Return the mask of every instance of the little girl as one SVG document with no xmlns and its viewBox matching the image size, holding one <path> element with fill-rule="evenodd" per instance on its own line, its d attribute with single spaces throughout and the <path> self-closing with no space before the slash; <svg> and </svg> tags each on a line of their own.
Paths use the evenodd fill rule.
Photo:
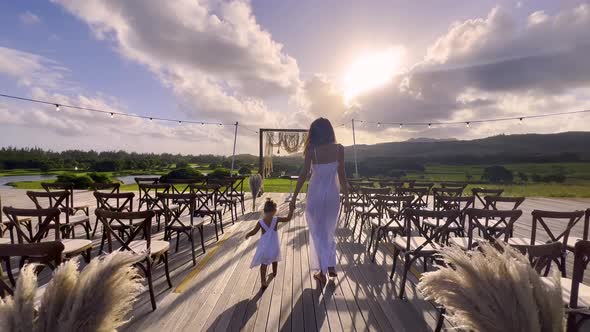
<svg viewBox="0 0 590 332">
<path fill-rule="evenodd" d="M 272 277 L 276 276 L 278 263 L 281 259 L 280 246 L 277 231 L 277 223 L 290 221 L 293 215 L 293 209 L 290 209 L 287 217 L 276 217 L 277 208 L 277 204 L 268 197 L 264 205 L 264 214 L 263 218 L 259 220 L 254 228 L 246 234 L 246 239 L 256 234 L 262 228 L 262 234 L 260 239 L 252 262 L 250 268 L 260 265 L 261 287 L 264 290 L 268 285 L 266 278 L 267 266 L 272 263 Z"/>
</svg>

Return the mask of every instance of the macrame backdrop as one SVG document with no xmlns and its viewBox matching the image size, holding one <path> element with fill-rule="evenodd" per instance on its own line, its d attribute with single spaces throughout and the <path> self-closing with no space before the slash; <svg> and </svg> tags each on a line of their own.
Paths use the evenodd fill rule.
<svg viewBox="0 0 590 332">
<path fill-rule="evenodd" d="M 273 160 L 272 160 L 274 148 L 277 148 L 277 154 L 280 154 L 281 149 L 288 154 L 294 153 L 300 151 L 304 146 L 307 136 L 307 132 L 266 132 L 266 140 L 264 160 L 264 167 L 263 174 L 265 178 L 270 177 L 273 171 Z"/>
</svg>

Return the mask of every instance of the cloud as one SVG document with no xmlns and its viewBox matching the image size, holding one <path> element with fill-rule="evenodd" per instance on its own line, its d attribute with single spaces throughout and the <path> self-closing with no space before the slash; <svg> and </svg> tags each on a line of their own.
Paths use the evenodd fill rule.
<svg viewBox="0 0 590 332">
<path fill-rule="evenodd" d="M 521 22 L 505 9 L 495 8 L 484 18 L 471 19 L 451 25 L 448 31 L 433 42 L 422 61 L 416 63 L 408 73 L 399 76 L 388 85 L 356 98 L 361 110 L 354 117 L 373 121 L 400 122 L 468 121 L 472 119 L 493 118 L 577 110 L 589 107 L 587 96 L 590 89 L 590 61 L 587 55 L 590 50 L 590 5 L 585 4 L 550 15 L 540 12 L 532 12 L 525 22 Z M 384 127 L 369 126 L 365 128 L 371 142 L 420 136 L 448 136 L 462 138 L 479 137 L 500 132 L 512 126 L 503 122 L 477 126 L 480 130 L 461 128 L 436 128 L 430 131 L 424 126 L 420 128 L 406 128 L 402 131 Z M 542 132 L 554 132 L 564 130 L 585 130 L 581 123 L 572 126 L 568 118 L 554 118 L 526 122 L 527 129 Z"/>
<path fill-rule="evenodd" d="M 19 17 L 20 20 L 23 24 L 28 25 L 32 25 L 37 24 L 41 22 L 41 20 L 38 16 L 28 11 L 25 12 L 20 14 Z"/>
<path fill-rule="evenodd" d="M 0 46 L 0 74 L 5 75 L 16 80 L 19 85 L 24 86 L 30 86 L 34 84 L 38 86 L 53 88 L 65 84 L 64 76 L 67 70 L 54 61 L 42 56 L 34 54 Z"/>
<path fill-rule="evenodd" d="M 300 88 L 298 63 L 283 51 L 283 46 L 273 40 L 271 35 L 256 22 L 247 1 L 231 1 L 225 2 L 209 1 L 203 2 L 188 0 L 168 2 L 156 1 L 134 1 L 94 0 L 88 1 L 54 0 L 68 11 L 90 26 L 95 36 L 99 39 L 111 41 L 122 56 L 145 65 L 159 77 L 162 82 L 190 105 L 189 112 L 212 119 L 221 119 L 251 123 L 254 116 L 268 122 L 279 121 L 278 117 L 267 109 L 265 100 L 269 98 L 282 98 L 286 100 Z"/>
</svg>

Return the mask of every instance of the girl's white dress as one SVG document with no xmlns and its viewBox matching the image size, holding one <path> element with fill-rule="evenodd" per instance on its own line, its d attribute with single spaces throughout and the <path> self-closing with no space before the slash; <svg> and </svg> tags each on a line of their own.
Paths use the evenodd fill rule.
<svg viewBox="0 0 590 332">
<path fill-rule="evenodd" d="M 311 168 L 312 172 L 307 191 L 307 204 L 305 213 L 310 235 L 310 268 L 316 271 L 320 271 L 325 274 L 329 267 L 336 267 L 336 245 L 334 237 L 338 219 L 340 203 L 340 199 L 339 194 L 340 190 L 337 172 L 339 163 L 337 161 L 329 163 L 318 164 L 316 152 L 314 147 L 314 155 L 316 163 L 312 163 Z"/>
<path fill-rule="evenodd" d="M 279 240 L 278 234 L 276 230 L 277 217 L 273 217 L 270 227 L 266 225 L 266 224 L 262 219 L 258 221 L 260 225 L 264 230 L 265 232 L 258 241 L 258 245 L 252 262 L 250 267 L 252 268 L 261 265 L 261 264 L 268 265 L 281 260 L 281 256 Z"/>
</svg>

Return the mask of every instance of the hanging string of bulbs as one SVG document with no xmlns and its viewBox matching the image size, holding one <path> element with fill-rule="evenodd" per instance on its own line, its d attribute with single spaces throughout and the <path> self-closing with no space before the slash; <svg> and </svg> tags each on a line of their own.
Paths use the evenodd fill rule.
<svg viewBox="0 0 590 332">
<path fill-rule="evenodd" d="M 258 131 L 237 123 L 232 123 L 212 122 L 206 121 L 186 120 L 151 116 L 110 111 L 62 103 L 50 101 L 36 99 L 4 94 L 0 93 L 0 97 L 35 103 L 54 106 L 56 112 L 58 112 L 65 108 L 81 110 L 108 115 L 112 118 L 116 116 L 145 119 L 151 121 L 157 121 L 177 123 L 181 126 L 183 123 L 192 124 L 209 125 L 228 126 L 239 126 L 243 129 L 256 133 L 258 133 Z"/>
<path fill-rule="evenodd" d="M 405 126 L 427 126 L 429 129 L 435 126 L 464 125 L 468 128 L 473 124 L 480 123 L 498 122 L 505 121 L 511 121 L 518 120 L 520 124 L 526 119 L 542 118 L 560 116 L 577 114 L 590 113 L 590 108 L 585 110 L 571 111 L 540 114 L 524 116 L 509 117 L 469 120 L 471 121 L 459 121 L 437 122 L 395 122 L 373 121 L 354 119 L 344 124 L 339 125 L 338 127 L 344 126 L 345 124 L 352 123 L 357 123 L 374 124 L 379 127 L 384 126 L 399 126 L 400 130 Z"/>
</svg>

